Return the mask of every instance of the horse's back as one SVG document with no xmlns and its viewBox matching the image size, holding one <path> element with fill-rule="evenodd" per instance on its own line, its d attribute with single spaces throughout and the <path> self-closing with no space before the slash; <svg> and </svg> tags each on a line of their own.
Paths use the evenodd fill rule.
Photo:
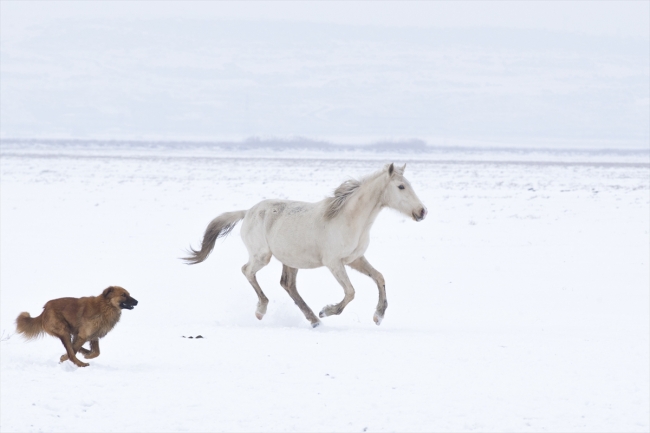
<svg viewBox="0 0 650 433">
<path fill-rule="evenodd" d="M 319 243 L 317 238 L 319 234 L 318 227 L 322 218 L 322 211 L 319 207 L 319 203 L 312 203 L 287 200 L 272 199 L 262 201 L 251 208 L 247 213 L 242 226 L 242 238 L 250 252 L 268 250 L 279 260 L 289 266 L 300 268 L 311 268 L 321 266 L 320 254 L 317 247 Z"/>
</svg>

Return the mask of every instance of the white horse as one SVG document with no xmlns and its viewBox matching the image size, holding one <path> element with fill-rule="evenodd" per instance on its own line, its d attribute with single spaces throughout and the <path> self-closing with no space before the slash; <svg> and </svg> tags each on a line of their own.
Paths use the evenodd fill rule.
<svg viewBox="0 0 650 433">
<path fill-rule="evenodd" d="M 261 320 L 266 313 L 268 300 L 257 282 L 256 273 L 268 263 L 273 255 L 284 265 L 280 283 L 315 328 L 321 322 L 298 293 L 296 283 L 297 269 L 308 269 L 326 266 L 343 288 L 345 296 L 340 303 L 325 306 L 319 313 L 320 317 L 339 314 L 354 297 L 355 292 L 346 272 L 346 265 L 372 278 L 379 288 L 379 299 L 373 319 L 377 326 L 382 322 L 387 306 L 385 284 L 382 274 L 373 268 L 364 256 L 369 244 L 369 232 L 379 212 L 385 207 L 390 207 L 418 221 L 424 220 L 427 210 L 403 175 L 405 166 L 396 168 L 391 164 L 363 179 L 346 181 L 335 190 L 334 196 L 315 203 L 281 200 L 265 200 L 246 210 L 223 213 L 211 221 L 206 229 L 200 250 L 190 249 L 188 257 L 184 258 L 188 264 L 200 263 L 206 259 L 214 247 L 216 240 L 229 234 L 236 224 L 243 219 L 241 235 L 249 254 L 249 261 L 242 267 L 242 271 L 259 296 L 255 317 Z"/>
</svg>

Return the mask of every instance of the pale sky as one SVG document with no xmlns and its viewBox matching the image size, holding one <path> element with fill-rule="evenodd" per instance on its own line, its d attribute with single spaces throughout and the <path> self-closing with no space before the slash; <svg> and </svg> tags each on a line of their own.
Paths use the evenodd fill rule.
<svg viewBox="0 0 650 433">
<path fill-rule="evenodd" d="M 341 142 L 404 139 L 422 139 L 430 143 L 491 142 L 537 145 L 569 142 L 624 147 L 647 147 L 650 135 L 650 1 L 565 1 L 297 2 L 121 1 L 0 1 L 0 138 L 43 137 L 213 140 L 254 137 L 303 137 Z"/>
<path fill-rule="evenodd" d="M 199 1 L 15 1 L 2 0 L 0 4 L 3 29 L 62 18 L 160 18 L 164 17 L 275 21 L 284 20 L 360 25 L 436 27 L 501 27 L 523 29 L 538 29 L 599 35 L 617 35 L 650 38 L 650 1 L 640 1 L 442 1 L 393 2 L 349 1 L 342 2 L 332 1 L 277 1 L 217 2 Z"/>
</svg>

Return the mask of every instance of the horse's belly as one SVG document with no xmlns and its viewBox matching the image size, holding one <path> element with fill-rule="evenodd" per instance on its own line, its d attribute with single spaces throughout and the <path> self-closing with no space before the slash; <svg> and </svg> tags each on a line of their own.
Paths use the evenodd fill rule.
<svg viewBox="0 0 650 433">
<path fill-rule="evenodd" d="M 323 265 L 322 259 L 321 242 L 318 234 L 313 228 L 308 218 L 302 218 L 294 216 L 277 222 L 267 233 L 267 241 L 273 255 L 284 264 L 291 267 L 301 269 L 316 268 Z"/>
<path fill-rule="evenodd" d="M 308 269 L 320 267 L 323 265 L 320 255 L 306 249 L 299 244 L 294 244 L 294 248 L 283 246 L 271 245 L 272 254 L 282 263 L 290 267 L 300 269 Z"/>
<path fill-rule="evenodd" d="M 315 212 L 315 208 L 309 204 L 298 202 L 278 202 L 266 214 L 264 219 L 265 237 L 272 254 L 285 265 L 295 268 L 302 269 L 316 268 L 337 263 L 349 264 L 363 255 L 368 247 L 369 238 L 367 231 L 360 234 L 350 234 L 348 230 L 343 230 L 339 227 L 324 226 Z"/>
<path fill-rule="evenodd" d="M 304 258 L 284 257 L 278 257 L 276 254 L 276 258 L 281 262 L 287 266 L 298 269 L 312 269 L 324 266 L 320 261 L 314 260 L 305 260 Z"/>
</svg>

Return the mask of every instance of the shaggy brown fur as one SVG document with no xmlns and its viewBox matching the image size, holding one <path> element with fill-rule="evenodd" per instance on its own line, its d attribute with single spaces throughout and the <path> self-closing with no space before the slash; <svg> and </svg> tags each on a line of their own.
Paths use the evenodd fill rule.
<svg viewBox="0 0 650 433">
<path fill-rule="evenodd" d="M 67 298 L 54 299 L 46 303 L 42 314 L 33 319 L 28 312 L 21 313 L 16 320 L 17 332 L 27 339 L 37 338 L 46 333 L 60 339 L 66 350 L 66 354 L 61 356 L 60 361 L 70 360 L 79 367 L 85 367 L 89 365 L 77 359 L 76 353 L 81 352 L 87 360 L 100 355 L 98 340 L 106 335 L 116 324 L 120 318 L 122 309 L 131 309 L 139 303 L 123 287 L 111 286 L 104 290 L 101 295 L 95 297 Z M 82 347 L 86 342 L 90 342 L 90 351 Z"/>
</svg>

